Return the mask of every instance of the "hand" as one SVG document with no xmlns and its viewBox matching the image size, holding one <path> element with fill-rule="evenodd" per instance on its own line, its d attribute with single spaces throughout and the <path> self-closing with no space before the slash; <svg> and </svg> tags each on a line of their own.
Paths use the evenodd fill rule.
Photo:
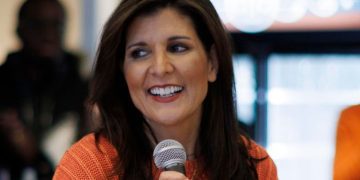
<svg viewBox="0 0 360 180">
<path fill-rule="evenodd" d="M 159 180 L 189 180 L 189 178 L 187 178 L 184 174 L 174 171 L 164 171 L 160 173 Z"/>
<path fill-rule="evenodd" d="M 31 133 L 27 130 L 25 126 L 20 120 L 16 111 L 12 109 L 9 109 L 4 111 L 0 112 L 0 128 L 1 134 L 5 135 L 6 137 L 9 141 L 11 147 L 20 154 L 25 161 L 31 161 L 35 156 L 37 152 L 35 144 L 35 140 Z"/>
</svg>

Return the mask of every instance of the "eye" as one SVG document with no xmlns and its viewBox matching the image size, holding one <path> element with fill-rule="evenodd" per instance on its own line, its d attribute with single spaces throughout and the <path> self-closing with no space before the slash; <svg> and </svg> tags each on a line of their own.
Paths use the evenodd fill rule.
<svg viewBox="0 0 360 180">
<path fill-rule="evenodd" d="M 135 59 L 141 58 L 146 56 L 150 53 L 146 50 L 144 49 L 137 49 L 133 50 L 130 54 L 131 57 Z"/>
<path fill-rule="evenodd" d="M 188 47 L 184 45 L 180 44 L 173 44 L 175 45 L 171 45 L 168 47 L 168 51 L 175 53 L 179 53 L 184 52 L 188 50 Z"/>
</svg>

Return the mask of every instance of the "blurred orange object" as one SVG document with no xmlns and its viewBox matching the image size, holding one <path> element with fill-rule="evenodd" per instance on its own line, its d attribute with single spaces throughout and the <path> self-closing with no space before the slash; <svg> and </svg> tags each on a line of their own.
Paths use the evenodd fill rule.
<svg viewBox="0 0 360 180">
<path fill-rule="evenodd" d="M 334 165 L 334 170 L 333 179 L 336 180 L 360 179 L 360 105 L 356 105 L 345 109 L 342 112 L 338 123 L 336 141 L 336 149 Z"/>
</svg>

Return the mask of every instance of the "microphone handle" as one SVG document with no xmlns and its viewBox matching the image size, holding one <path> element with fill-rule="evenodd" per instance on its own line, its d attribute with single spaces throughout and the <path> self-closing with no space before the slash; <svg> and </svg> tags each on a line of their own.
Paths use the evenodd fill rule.
<svg viewBox="0 0 360 180">
<path fill-rule="evenodd" d="M 185 175 L 186 175 L 185 170 L 184 164 L 179 163 L 175 163 L 173 164 L 172 164 L 164 168 L 165 171 L 176 171 L 181 173 Z"/>
</svg>

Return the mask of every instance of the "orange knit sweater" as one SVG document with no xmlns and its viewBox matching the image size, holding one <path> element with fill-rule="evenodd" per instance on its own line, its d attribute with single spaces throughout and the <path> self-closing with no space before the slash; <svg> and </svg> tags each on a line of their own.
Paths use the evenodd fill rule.
<svg viewBox="0 0 360 180">
<path fill-rule="evenodd" d="M 342 112 L 338 123 L 336 141 L 336 149 L 334 165 L 334 172 L 333 176 L 334 180 L 350 180 L 360 179 L 360 105 L 356 105 L 346 109 Z"/>
<path fill-rule="evenodd" d="M 111 176 L 116 163 L 117 153 L 115 149 L 105 137 L 100 136 L 98 147 L 96 146 L 94 134 L 89 134 L 71 147 L 64 155 L 56 170 L 53 180 L 80 179 L 119 179 L 119 176 Z M 277 179 L 277 172 L 275 164 L 270 157 L 269 157 L 257 164 L 257 171 L 260 180 L 270 180 Z M 260 158 L 268 156 L 268 155 L 264 149 L 258 145 L 252 142 L 250 151 L 250 155 L 256 158 Z M 195 160 L 187 160 L 185 166 L 186 172 L 186 176 L 192 179 L 192 175 L 196 173 Z M 155 179 L 158 179 L 161 170 L 157 170 L 153 172 Z M 203 174 L 201 178 L 196 179 L 206 179 Z"/>
</svg>

